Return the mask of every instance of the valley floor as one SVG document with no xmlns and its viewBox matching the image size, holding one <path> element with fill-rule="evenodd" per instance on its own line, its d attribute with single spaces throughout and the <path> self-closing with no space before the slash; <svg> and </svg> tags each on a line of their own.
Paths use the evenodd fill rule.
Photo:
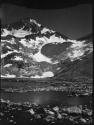
<svg viewBox="0 0 94 125">
<path fill-rule="evenodd" d="M 21 80 L 17 79 L 1 79 L 1 89 L 4 90 L 12 92 L 20 92 L 35 91 L 57 91 L 68 92 L 70 96 L 73 95 L 77 96 L 82 95 L 92 95 L 93 88 L 93 84 L 92 81 L 86 81 L 80 82 L 82 81 L 78 82 L 80 81 L 70 81 L 58 80 L 54 80 L 46 79 L 45 81 L 43 80 L 29 80 L 25 79 Z"/>
</svg>

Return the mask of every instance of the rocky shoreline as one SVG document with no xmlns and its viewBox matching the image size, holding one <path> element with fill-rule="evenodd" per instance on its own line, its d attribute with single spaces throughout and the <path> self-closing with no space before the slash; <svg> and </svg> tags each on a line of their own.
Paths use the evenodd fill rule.
<svg viewBox="0 0 94 125">
<path fill-rule="evenodd" d="M 25 105 L 19 104 L 21 103 L 15 104 L 10 102 L 6 102 L 3 100 L 1 100 L 1 105 L 0 122 L 4 125 L 21 125 L 19 124 L 27 125 L 31 124 L 36 125 L 38 123 L 42 125 L 48 125 L 57 124 L 62 125 L 60 124 L 73 125 L 91 125 L 92 123 L 92 109 L 91 105 L 89 108 L 87 105 L 64 106 L 62 104 L 59 106 L 51 106 L 49 105 L 45 106 L 33 104 L 27 103 L 23 104 Z"/>
</svg>

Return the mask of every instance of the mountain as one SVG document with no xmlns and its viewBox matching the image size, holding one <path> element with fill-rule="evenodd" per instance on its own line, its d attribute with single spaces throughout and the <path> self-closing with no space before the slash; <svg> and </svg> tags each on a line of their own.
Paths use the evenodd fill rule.
<svg viewBox="0 0 94 125">
<path fill-rule="evenodd" d="M 20 21 L 7 25 L 2 26 L 1 29 L 1 45 L 0 49 L 1 53 L 1 77 L 4 78 L 46 78 L 50 77 L 53 78 L 66 77 L 70 78 L 72 72 L 78 76 L 79 76 L 78 70 L 83 68 L 83 64 L 90 69 L 93 49 L 92 41 L 90 40 L 87 41 L 87 38 L 82 40 L 72 40 L 64 35 L 63 35 L 44 26 L 43 26 L 33 19 L 29 18 L 24 18 L 26 19 L 21 19 Z M 87 72 L 80 71 L 84 74 Z M 72 77 L 74 77 L 73 73 L 72 73 Z"/>
<path fill-rule="evenodd" d="M 74 80 L 81 81 L 92 80 L 93 76 L 93 55 L 92 50 L 90 53 L 86 54 L 88 52 L 84 53 L 84 55 L 79 61 L 79 59 L 74 61 L 70 63 L 70 62 L 63 63 L 65 70 L 62 68 L 61 69 L 59 72 L 60 73 L 57 73 L 55 77 L 57 78 L 55 79 L 64 79 L 62 78 L 69 80 Z M 93 38 L 92 34 L 90 34 L 81 38 L 77 39 L 78 42 L 78 40 L 82 41 L 85 41 L 86 44 L 90 44 L 90 42 L 92 46 L 93 42 Z"/>
</svg>

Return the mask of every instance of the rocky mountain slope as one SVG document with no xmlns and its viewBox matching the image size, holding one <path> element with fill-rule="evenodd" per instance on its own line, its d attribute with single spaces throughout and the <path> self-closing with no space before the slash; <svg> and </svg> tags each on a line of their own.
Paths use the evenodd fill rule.
<svg viewBox="0 0 94 125">
<path fill-rule="evenodd" d="M 71 78 L 83 76 L 92 78 L 92 70 L 91 72 L 92 66 L 92 52 L 93 50 L 92 39 L 87 40 L 87 38 L 80 39 L 76 40 L 72 40 L 65 36 L 57 32 L 47 28 L 38 23 L 34 20 L 30 18 L 25 18 L 15 23 L 7 25 L 1 27 L 1 45 L 0 49 L 1 53 L 1 77 L 4 78 L 45 78 L 49 77 L 54 78 Z M 92 37 L 93 36 L 89 37 L 92 38 Z"/>
<path fill-rule="evenodd" d="M 82 57 L 82 58 L 76 60 L 72 62 L 69 61 L 68 63 L 68 61 L 64 63 L 61 63 L 61 67 L 62 67 L 64 68 L 60 68 L 62 69 L 58 71 L 60 72 L 55 75 L 56 79 L 64 79 L 62 78 L 69 80 L 67 79 L 72 80 L 76 80 L 80 81 L 80 80 L 82 81 L 87 80 L 91 80 L 93 77 L 93 54 L 92 52 L 88 53 L 87 54 L 87 50 Z M 86 44 L 92 43 L 91 44 L 92 46 L 93 42 L 92 35 L 90 35 L 92 34 L 88 35 L 84 37 L 77 40 L 78 42 L 78 40 L 82 41 L 84 40 Z"/>
</svg>

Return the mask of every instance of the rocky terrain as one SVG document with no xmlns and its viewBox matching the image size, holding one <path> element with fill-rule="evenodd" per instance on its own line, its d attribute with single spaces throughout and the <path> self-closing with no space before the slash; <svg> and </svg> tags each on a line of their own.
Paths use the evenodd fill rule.
<svg viewBox="0 0 94 125">
<path fill-rule="evenodd" d="M 52 124 L 56 125 L 56 124 L 60 125 L 64 124 L 65 125 L 83 125 L 91 125 L 92 123 L 92 108 L 91 106 L 87 107 L 86 105 L 82 106 L 83 105 L 73 106 L 63 106 L 62 104 L 59 106 L 49 106 L 51 105 L 44 106 L 32 104 L 27 103 L 23 105 L 19 104 L 13 104 L 8 102 L 4 102 L 4 100 L 1 100 L 1 106 L 0 119 L 0 123 L 3 125 L 21 125 L 19 124 L 28 125 L 26 124 L 31 125 L 29 124 L 35 125 L 39 124 L 40 125 L 49 125 L 47 124 L 54 125 Z"/>
<path fill-rule="evenodd" d="M 52 77 L 59 78 L 63 78 L 71 80 L 72 79 L 77 79 L 92 78 L 92 53 L 93 49 L 92 40 L 92 36 L 93 35 L 89 36 L 89 41 L 87 36 L 83 38 L 85 39 L 72 40 L 65 36 L 57 32 L 47 28 L 38 23 L 34 20 L 29 18 L 25 18 L 15 23 L 7 25 L 1 27 L 1 77 L 4 78 L 54 78 Z"/>
</svg>

